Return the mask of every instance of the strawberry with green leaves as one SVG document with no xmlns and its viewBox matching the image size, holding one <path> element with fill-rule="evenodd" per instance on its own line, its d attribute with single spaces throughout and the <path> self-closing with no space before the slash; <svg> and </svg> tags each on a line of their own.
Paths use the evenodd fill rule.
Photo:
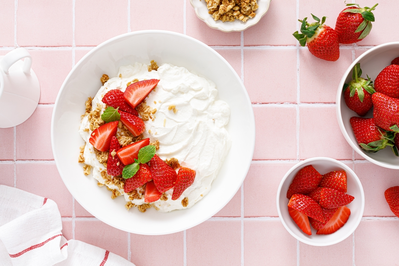
<svg viewBox="0 0 399 266">
<path fill-rule="evenodd" d="M 373 109 L 373 116 L 375 124 L 383 129 L 387 131 L 392 131 L 399 132 L 399 99 L 393 98 L 378 92 L 377 92 L 372 95 L 372 100 L 374 108 Z"/>
<path fill-rule="evenodd" d="M 374 83 L 375 91 L 387 95 L 387 96 L 395 98 L 399 98 L 399 65 L 397 64 L 391 64 L 383 69 L 377 76 Z"/>
<path fill-rule="evenodd" d="M 145 167 L 141 167 L 142 164 L 145 164 L 149 162 L 155 156 L 156 148 L 156 147 L 152 145 L 148 145 L 141 148 L 140 149 L 138 153 L 137 159 L 134 160 L 134 162 L 124 167 L 122 173 L 122 177 L 125 179 L 129 179 L 136 175 L 139 171 L 139 170 L 144 171 L 146 172 L 146 173 L 141 173 L 139 175 L 143 174 L 144 178 L 142 179 L 150 179 L 149 174 L 147 174 L 148 169 Z M 137 176 L 140 177 L 142 176 Z"/>
<path fill-rule="evenodd" d="M 321 59 L 329 61 L 335 61 L 339 59 L 340 53 L 339 48 L 338 35 L 335 30 L 328 26 L 324 24 L 326 17 L 322 17 L 322 20 L 312 14 L 313 19 L 317 22 L 309 24 L 306 17 L 302 20 L 298 20 L 302 23 L 300 28 L 301 33 L 297 32 L 293 33 L 293 35 L 299 42 L 301 46 L 307 45 L 309 51 L 315 56 Z"/>
<path fill-rule="evenodd" d="M 384 194 L 386 200 L 391 210 L 395 215 L 395 216 L 399 217 L 399 186 L 395 186 L 387 189 Z"/>
<path fill-rule="evenodd" d="M 348 84 L 350 85 L 345 84 L 344 89 L 344 98 L 345 102 L 349 109 L 350 109 L 357 113 L 358 115 L 363 116 L 367 114 L 367 112 L 373 107 L 371 96 L 375 91 L 372 82 L 369 77 L 367 80 L 361 77 L 362 71 L 360 67 L 360 63 L 358 63 L 354 66 L 352 75 L 354 79 Z"/>
<path fill-rule="evenodd" d="M 357 4 L 351 3 L 346 5 L 349 6 L 342 11 L 341 11 L 337 18 L 335 29 L 338 35 L 339 43 L 346 44 L 350 44 L 358 42 L 365 38 L 370 32 L 372 28 L 372 24 L 375 20 L 374 14 L 371 12 L 376 9 L 377 4 L 372 7 L 366 7 L 362 8 Z"/>
<path fill-rule="evenodd" d="M 147 164 L 139 164 L 139 169 L 132 177 L 127 179 L 124 186 L 124 193 L 128 193 L 142 186 L 153 179 L 149 168 Z"/>
<path fill-rule="evenodd" d="M 150 140 L 151 139 L 147 138 L 130 144 L 122 148 L 117 151 L 117 155 L 118 157 L 124 165 L 128 165 L 134 163 L 135 161 L 138 157 L 140 149 L 150 144 Z"/>
</svg>

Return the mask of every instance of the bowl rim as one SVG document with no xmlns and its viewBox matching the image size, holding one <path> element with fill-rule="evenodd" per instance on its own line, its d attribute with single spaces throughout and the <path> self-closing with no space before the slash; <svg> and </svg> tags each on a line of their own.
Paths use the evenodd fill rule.
<svg viewBox="0 0 399 266">
<path fill-rule="evenodd" d="M 363 187 L 360 180 L 354 171 L 348 166 L 342 162 L 332 158 L 326 157 L 313 157 L 302 161 L 296 164 L 289 169 L 281 180 L 277 191 L 276 202 L 278 214 L 281 221 L 286 230 L 295 238 L 301 242 L 313 246 L 328 246 L 336 244 L 344 240 L 352 234 L 357 228 L 360 223 L 363 216 L 365 204 L 365 196 Z M 348 172 L 353 176 L 355 181 L 359 187 L 361 204 L 360 209 L 360 215 L 356 218 L 353 230 L 351 230 L 346 234 L 342 237 L 332 241 L 324 243 L 315 243 L 310 239 L 303 239 L 298 237 L 289 227 L 286 222 L 283 218 L 280 207 L 280 199 L 283 186 L 288 177 L 291 173 L 299 168 L 304 165 L 314 161 L 324 161 L 322 160 L 331 162 L 336 164 L 348 173 Z"/>
<path fill-rule="evenodd" d="M 349 136 L 347 132 L 343 123 L 342 115 L 341 110 L 341 105 L 345 103 L 342 100 L 342 89 L 345 82 L 349 74 L 352 70 L 355 65 L 361 60 L 376 50 L 384 47 L 391 46 L 399 46 L 399 42 L 390 42 L 388 43 L 381 44 L 370 49 L 365 52 L 355 59 L 348 68 L 345 72 L 341 79 L 340 84 L 339 82 L 336 98 L 336 114 L 338 123 L 341 131 L 348 144 L 362 157 L 370 162 L 382 167 L 390 169 L 395 169 L 395 170 L 399 169 L 399 165 L 396 166 L 379 161 L 369 156 L 360 149 L 358 144 L 353 142 Z"/>
<path fill-rule="evenodd" d="M 242 88 L 244 88 L 243 92 L 246 100 L 249 104 L 250 110 L 248 119 L 253 127 L 252 132 L 248 132 L 247 144 L 249 146 L 249 157 L 241 160 L 241 168 L 245 170 L 246 175 L 243 175 L 229 196 L 221 200 L 220 208 L 217 209 L 209 215 L 196 220 L 196 222 L 189 224 L 183 224 L 179 229 L 173 230 L 164 230 L 161 232 L 154 233 L 133 231 L 127 231 L 116 224 L 105 221 L 99 218 L 90 212 L 94 216 L 101 221 L 113 227 L 126 232 L 143 235 L 166 235 L 184 231 L 200 224 L 212 217 L 227 205 L 241 187 L 244 182 L 250 168 L 255 148 L 256 127 L 255 122 L 255 118 L 248 92 L 245 88 L 245 86 L 240 77 L 228 61 L 216 51 L 204 43 L 190 36 L 175 32 L 164 30 L 140 30 L 119 35 L 111 38 L 101 43 L 93 48 L 76 63 L 65 78 L 58 93 L 55 101 L 51 119 L 51 143 L 54 160 L 58 171 L 63 182 L 75 200 L 87 211 L 86 204 L 78 199 L 76 194 L 71 188 L 69 183 L 65 182 L 65 178 L 58 169 L 60 164 L 55 148 L 55 143 L 54 128 L 57 110 L 61 96 L 69 79 L 76 70 L 85 60 L 102 47 L 120 39 L 135 35 L 156 34 L 162 34 L 173 35 L 184 38 L 194 42 L 208 50 L 225 63 L 225 64 L 236 77 Z"/>
</svg>

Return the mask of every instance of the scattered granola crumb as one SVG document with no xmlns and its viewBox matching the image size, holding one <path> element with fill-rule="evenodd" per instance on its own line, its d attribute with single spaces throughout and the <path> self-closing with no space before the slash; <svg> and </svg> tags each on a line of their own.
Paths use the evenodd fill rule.
<svg viewBox="0 0 399 266">
<path fill-rule="evenodd" d="M 156 100 L 155 102 L 154 100 L 154 104 L 157 104 Z"/>
<path fill-rule="evenodd" d="M 154 60 L 151 60 L 150 65 L 148 67 L 148 72 L 152 71 L 153 70 L 157 71 L 158 67 L 159 68 L 157 64 Z"/>
<path fill-rule="evenodd" d="M 125 205 L 126 209 L 129 210 L 133 207 L 137 206 L 131 202 L 127 202 Z"/>
<path fill-rule="evenodd" d="M 99 182 L 97 182 L 97 184 L 99 187 L 103 187 L 105 185 Z"/>
<path fill-rule="evenodd" d="M 108 159 L 108 153 L 106 150 L 105 152 L 101 151 L 98 150 L 94 148 L 94 149 L 96 156 L 97 160 L 102 164 L 105 166 L 107 166 L 103 164 L 106 163 Z"/>
<path fill-rule="evenodd" d="M 160 199 L 160 200 L 165 201 L 169 200 L 168 199 L 167 195 L 165 194 L 167 193 L 163 193 Z"/>
<path fill-rule="evenodd" d="M 84 154 L 83 156 L 85 147 L 86 144 L 84 144 L 84 145 L 80 147 L 80 151 L 78 159 L 79 164 L 80 163 L 84 163 L 85 161 Z"/>
<path fill-rule="evenodd" d="M 127 83 L 127 86 L 131 86 L 130 85 L 139 81 L 138 79 L 135 79 Z"/>
<path fill-rule="evenodd" d="M 111 155 L 113 159 L 114 159 L 114 158 L 116 154 L 115 148 L 113 151 L 112 149 Z"/>
<path fill-rule="evenodd" d="M 109 76 L 107 74 L 103 74 L 101 78 L 100 79 L 102 83 L 103 86 L 109 79 Z"/>
<path fill-rule="evenodd" d="M 175 105 L 170 105 L 168 108 L 168 110 L 173 110 L 174 113 L 177 113 L 177 109 Z"/>
<path fill-rule="evenodd" d="M 86 100 L 85 105 L 86 114 L 87 114 L 91 111 L 92 107 L 92 102 L 93 98 L 89 97 L 88 96 L 88 100 Z"/>
<path fill-rule="evenodd" d="M 156 150 L 159 150 L 159 141 L 157 140 L 154 141 L 149 144 L 152 145 L 156 147 Z"/>
<path fill-rule="evenodd" d="M 129 200 L 142 199 L 143 194 L 139 191 L 141 190 L 134 190 L 131 192 L 127 193 L 129 197 Z"/>
<path fill-rule="evenodd" d="M 120 190 L 115 189 L 111 191 L 113 192 L 112 193 L 111 198 L 114 199 L 121 195 L 122 194 L 118 191 Z"/>
<path fill-rule="evenodd" d="M 85 174 L 86 176 L 90 175 L 91 171 L 91 167 L 92 168 L 90 165 L 86 165 L 86 163 L 83 167 L 84 176 Z"/>
<path fill-rule="evenodd" d="M 153 121 L 155 118 L 154 114 L 156 113 L 157 109 L 155 108 L 151 108 L 151 107 L 147 105 L 145 101 L 144 101 L 139 105 L 137 106 L 136 110 L 138 111 L 139 115 L 142 119 L 143 121 L 147 121 L 151 119 Z"/>
<path fill-rule="evenodd" d="M 189 203 L 188 197 L 185 197 L 181 202 L 181 203 L 183 207 L 187 207 Z"/>
<path fill-rule="evenodd" d="M 94 131 L 97 128 L 101 126 L 104 122 L 101 118 L 101 111 L 103 107 L 103 105 L 99 103 L 97 103 L 97 105 L 95 109 L 91 111 L 88 115 L 89 126 L 90 130 Z"/>
<path fill-rule="evenodd" d="M 151 130 L 148 130 L 148 133 L 151 134 Z"/>
<path fill-rule="evenodd" d="M 178 159 L 174 158 L 170 158 L 172 159 L 168 159 L 166 160 L 166 164 L 167 164 L 175 170 L 179 168 L 180 166 Z"/>
<path fill-rule="evenodd" d="M 166 125 L 166 119 L 164 119 L 163 127 L 167 126 Z"/>
<path fill-rule="evenodd" d="M 140 212 L 146 212 L 147 209 L 151 208 L 151 204 L 144 204 L 137 206 L 137 207 Z"/>
<path fill-rule="evenodd" d="M 122 78 L 122 74 L 119 74 L 119 78 Z"/>
</svg>

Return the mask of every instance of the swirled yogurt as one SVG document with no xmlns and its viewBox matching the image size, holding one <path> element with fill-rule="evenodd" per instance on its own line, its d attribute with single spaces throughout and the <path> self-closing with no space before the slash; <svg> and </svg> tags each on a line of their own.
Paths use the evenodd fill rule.
<svg viewBox="0 0 399 266">
<path fill-rule="evenodd" d="M 118 76 L 110 79 L 102 86 L 91 103 L 94 109 L 108 91 L 119 88 L 124 92 L 128 83 L 135 79 L 141 80 L 148 79 L 159 79 L 160 81 L 155 89 L 145 99 L 147 105 L 157 110 L 153 120 L 145 121 L 146 130 L 143 134 L 145 138 L 150 138 L 151 142 L 159 140 L 158 156 L 164 160 L 172 158 L 176 158 L 182 166 L 190 168 L 196 171 L 196 176 L 193 184 L 185 190 L 179 199 L 171 200 L 173 189 L 166 192 L 167 200 L 159 200 L 153 203 L 159 211 L 168 212 L 174 210 L 188 208 L 192 206 L 201 199 L 210 191 L 212 182 L 216 177 L 230 148 L 231 142 L 226 126 L 229 122 L 230 108 L 227 103 L 217 98 L 217 90 L 213 82 L 190 72 L 186 68 L 165 64 L 161 65 L 157 71 L 148 71 L 148 65 L 137 63 L 120 67 Z M 105 183 L 100 173 L 105 167 L 97 160 L 93 147 L 89 142 L 90 134 L 88 117 L 86 115 L 82 120 L 79 133 L 86 142 L 84 153 L 85 163 L 93 167 L 93 177 L 101 183 Z M 144 204 L 144 198 L 140 199 L 129 200 L 129 196 L 116 186 L 111 185 L 109 189 L 116 189 L 125 196 L 126 201 L 130 201 L 136 205 Z M 188 205 L 183 207 L 182 200 L 188 198 Z"/>
</svg>

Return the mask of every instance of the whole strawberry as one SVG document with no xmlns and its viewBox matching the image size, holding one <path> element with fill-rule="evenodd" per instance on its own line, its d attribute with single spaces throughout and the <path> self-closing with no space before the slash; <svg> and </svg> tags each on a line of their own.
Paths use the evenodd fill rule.
<svg viewBox="0 0 399 266">
<path fill-rule="evenodd" d="M 397 57 L 395 58 L 391 61 L 391 64 L 399 65 L 399 57 Z"/>
<path fill-rule="evenodd" d="M 345 44 L 349 44 L 358 42 L 365 38 L 370 32 L 372 28 L 372 24 L 375 20 L 374 14 L 372 12 L 378 4 L 375 5 L 371 8 L 368 7 L 362 8 L 357 4 L 352 3 L 347 5 L 348 7 L 341 11 L 337 18 L 335 29 L 338 35 L 339 43 Z"/>
<path fill-rule="evenodd" d="M 338 60 L 340 54 L 339 49 L 338 35 L 335 30 L 328 26 L 324 24 L 326 17 L 323 17 L 320 22 L 320 19 L 312 14 L 312 16 L 316 22 L 308 25 L 306 16 L 302 21 L 300 20 L 298 21 L 302 22 L 300 35 L 298 31 L 292 34 L 299 42 L 301 46 L 307 45 L 310 52 L 315 56 L 321 59 L 329 61 L 334 61 Z"/>
<path fill-rule="evenodd" d="M 384 195 L 389 206 L 392 212 L 398 217 L 399 217 L 399 186 L 389 187 L 385 192 Z"/>
<path fill-rule="evenodd" d="M 361 77 L 362 71 L 360 67 L 360 63 L 357 63 L 354 67 L 352 77 L 353 75 L 353 79 L 348 85 L 344 87 L 344 96 L 345 102 L 349 109 L 353 110 L 355 112 L 360 116 L 366 115 L 368 111 L 372 108 L 372 103 L 371 96 L 375 91 L 373 87 L 372 82 L 369 77 L 367 80 Z"/>
<path fill-rule="evenodd" d="M 399 65 L 393 64 L 391 64 L 383 69 L 377 76 L 375 80 L 375 91 L 379 92 L 393 98 L 399 98 Z"/>
<path fill-rule="evenodd" d="M 393 98 L 378 92 L 377 92 L 372 95 L 372 100 L 374 108 L 373 109 L 373 115 L 375 124 L 385 130 L 390 131 L 394 131 L 399 132 L 399 99 Z"/>
</svg>

